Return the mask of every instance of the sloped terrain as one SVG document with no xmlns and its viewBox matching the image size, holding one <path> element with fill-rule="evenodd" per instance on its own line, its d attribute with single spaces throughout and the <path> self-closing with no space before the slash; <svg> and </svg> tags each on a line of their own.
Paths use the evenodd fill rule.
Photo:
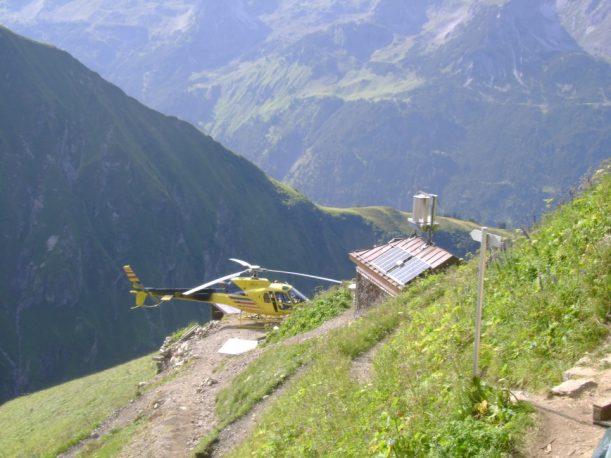
<svg viewBox="0 0 611 458">
<path fill-rule="evenodd" d="M 226 456 L 346 455 L 351 456 L 505 456 L 510 453 L 532 456 L 564 455 L 589 456 L 603 430 L 590 426 L 588 406 L 608 394 L 609 328 L 611 231 L 610 206 L 611 175 L 606 165 L 577 198 L 546 217 L 543 223 L 514 245 L 513 250 L 492 256 L 487 277 L 479 379 L 471 379 L 473 330 L 472 315 L 476 292 L 476 261 L 414 283 L 403 294 L 355 318 L 351 310 L 308 334 L 296 331 L 318 325 L 320 306 L 325 305 L 339 313 L 348 306 L 346 291 L 336 290 L 323 295 L 288 327 L 254 353 L 221 362 L 210 349 L 220 344 L 217 333 L 176 344 L 182 358 L 199 355 L 159 386 L 154 381 L 126 410 L 137 420 L 123 425 L 79 448 L 80 452 L 136 457 L 144 448 L 150 456 L 222 453 Z M 562 379 L 564 370 L 576 374 L 589 374 L 600 386 L 576 399 L 545 399 L 545 393 Z M 28 397 L 0 407 L 0 426 L 15 407 L 29 409 Z M 373 348 L 368 378 L 355 376 L 354 367 Z M 253 432 L 232 441 L 232 428 L 238 426 Z M 60 387 L 46 392 L 49 400 L 62 391 Z M 69 411 L 80 412 L 86 405 L 76 403 Z M 209 432 L 201 438 L 191 436 L 191 431 Z M 130 406 L 141 406 L 139 417 Z M 515 399 L 533 400 L 533 406 Z M 251 331 L 233 329 L 235 335 Z M 256 403 L 268 399 L 255 410 Z"/>
<path fill-rule="evenodd" d="M 602 346 L 608 331 L 610 257 L 609 174 L 598 174 L 598 185 L 545 219 L 543 224 L 515 245 L 512 252 L 497 254 L 491 264 L 487 278 L 480 368 L 484 382 L 471 383 L 471 366 L 476 278 L 475 261 L 445 275 L 427 277 L 396 300 L 387 302 L 347 328 L 333 333 L 322 343 L 311 367 L 258 419 L 255 431 L 230 456 L 264 456 L 284 454 L 335 454 L 362 456 L 391 453 L 400 456 L 499 456 L 520 450 L 529 421 L 528 405 L 513 402 L 510 390 L 544 392 L 561 381 L 563 371 L 573 366 L 585 353 Z M 390 332 L 390 337 L 373 358 L 373 376 L 363 385 L 351 375 L 353 360 Z M 557 453 L 588 453 L 596 444 L 596 428 L 590 428 L 589 443 L 570 448 L 565 440 L 556 439 L 567 449 L 550 448 Z M 556 403 L 556 409 L 570 416 L 574 407 L 571 401 Z M 567 429 L 579 429 L 581 420 L 563 425 Z M 545 449 L 554 438 L 551 434 L 548 442 L 539 443 Z M 609 351 L 604 345 L 597 355 Z M 580 407 L 588 403 L 587 395 Z M 556 428 L 556 437 L 563 432 Z"/>
</svg>

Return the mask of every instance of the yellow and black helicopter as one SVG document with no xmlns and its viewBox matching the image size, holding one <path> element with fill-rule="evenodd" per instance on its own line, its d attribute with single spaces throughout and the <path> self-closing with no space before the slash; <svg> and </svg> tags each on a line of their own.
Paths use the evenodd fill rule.
<svg viewBox="0 0 611 458">
<path fill-rule="evenodd" d="M 247 269 L 212 280 L 193 288 L 165 288 L 145 287 L 128 264 L 123 268 L 132 286 L 131 293 L 136 296 L 136 308 L 143 307 L 157 307 L 163 303 L 175 299 L 209 303 L 224 314 L 246 312 L 250 314 L 272 317 L 279 317 L 289 314 L 294 306 L 307 300 L 308 298 L 291 285 L 285 282 L 272 281 L 260 277 L 259 273 L 263 272 L 278 273 L 306 277 L 341 284 L 338 280 L 301 273 L 267 269 L 257 265 L 252 265 L 240 259 L 230 258 L 230 260 L 241 265 Z"/>
</svg>

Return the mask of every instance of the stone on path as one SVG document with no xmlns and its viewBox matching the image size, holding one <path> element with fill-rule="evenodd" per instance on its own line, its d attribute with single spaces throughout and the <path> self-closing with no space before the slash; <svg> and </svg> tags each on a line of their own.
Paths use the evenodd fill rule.
<svg viewBox="0 0 611 458">
<path fill-rule="evenodd" d="M 559 396 L 563 396 L 576 397 L 584 391 L 588 389 L 596 387 L 597 383 L 591 379 L 570 379 L 551 389 L 552 394 Z"/>
</svg>

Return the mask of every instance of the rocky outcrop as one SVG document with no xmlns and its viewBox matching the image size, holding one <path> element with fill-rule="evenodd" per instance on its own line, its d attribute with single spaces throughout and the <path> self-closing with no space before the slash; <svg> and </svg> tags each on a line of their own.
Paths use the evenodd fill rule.
<svg viewBox="0 0 611 458">
<path fill-rule="evenodd" d="M 156 364 L 158 373 L 171 369 L 177 368 L 182 366 L 193 358 L 192 349 L 193 341 L 200 340 L 206 336 L 216 331 L 220 325 L 220 321 L 213 320 L 203 325 L 195 325 L 185 330 L 177 340 L 171 336 L 166 337 L 157 355 L 153 357 Z"/>
</svg>

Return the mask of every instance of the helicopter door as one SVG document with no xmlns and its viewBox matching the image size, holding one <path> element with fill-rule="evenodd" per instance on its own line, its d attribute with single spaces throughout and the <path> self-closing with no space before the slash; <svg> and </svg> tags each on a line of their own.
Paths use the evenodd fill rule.
<svg viewBox="0 0 611 458">
<path fill-rule="evenodd" d="M 265 292 L 263 297 L 265 303 L 270 303 L 270 295 L 271 297 L 271 302 L 276 313 L 278 312 L 277 304 L 274 296 L 272 292 L 272 294 L 266 293 Z"/>
</svg>

